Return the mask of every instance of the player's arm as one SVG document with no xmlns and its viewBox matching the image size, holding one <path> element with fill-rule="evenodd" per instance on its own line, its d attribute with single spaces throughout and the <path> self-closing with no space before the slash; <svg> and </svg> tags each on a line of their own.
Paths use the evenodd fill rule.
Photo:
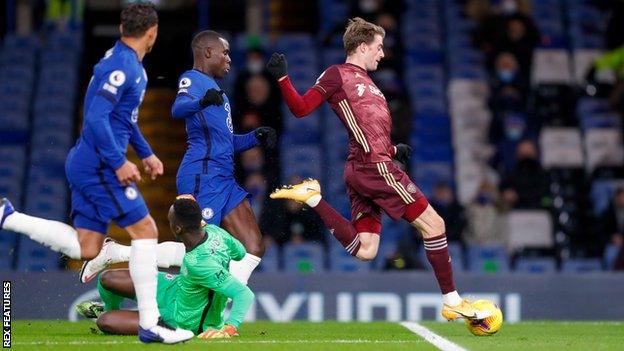
<svg viewBox="0 0 624 351">
<path fill-rule="evenodd" d="M 278 80 L 278 84 L 287 105 L 295 117 L 300 118 L 308 115 L 319 107 L 321 103 L 334 93 L 337 88 L 341 85 L 341 79 L 337 68 L 333 66 L 328 69 L 320 76 L 315 85 L 306 91 L 303 96 L 298 93 L 288 76 L 287 69 L 287 63 L 283 54 L 274 53 L 267 64 L 267 68 L 272 75 Z"/>
<path fill-rule="evenodd" d="M 171 111 L 173 118 L 179 119 L 191 117 L 208 106 L 213 105 L 222 105 L 224 101 L 222 96 L 224 92 L 221 90 L 213 89 L 209 89 L 205 92 L 199 92 L 189 77 L 182 77 L 179 83 L 179 89 Z"/>
<path fill-rule="evenodd" d="M 232 306 L 230 314 L 225 323 L 233 326 L 238 329 L 251 305 L 255 296 L 253 292 L 245 285 L 232 276 L 227 270 L 209 259 L 208 262 L 203 262 L 188 268 L 189 275 L 201 285 L 225 296 L 232 299 Z"/>
<path fill-rule="evenodd" d="M 142 134 L 137 123 L 134 123 L 133 129 L 130 138 L 130 143 L 140 159 L 141 159 L 144 167 L 144 171 L 149 174 L 152 180 L 156 179 L 156 177 L 164 173 L 164 166 L 160 159 L 158 159 Z"/>
<path fill-rule="evenodd" d="M 112 168 L 116 170 L 122 167 L 126 161 L 125 155 L 125 151 L 120 148 L 115 141 L 110 122 L 110 115 L 113 110 L 124 93 L 126 78 L 126 74 L 121 70 L 111 70 L 103 75 L 104 79 L 98 83 L 100 86 L 95 96 L 86 110 L 84 118 L 84 123 L 85 133 L 95 139 L 94 145 L 103 162 Z"/>
<path fill-rule="evenodd" d="M 263 127 L 258 128 L 251 132 L 246 134 L 233 134 L 233 140 L 234 152 L 237 153 L 245 151 L 256 146 L 261 145 L 266 148 L 271 149 L 275 147 L 276 142 L 277 138 L 276 133 L 274 129 L 270 127 Z"/>
</svg>

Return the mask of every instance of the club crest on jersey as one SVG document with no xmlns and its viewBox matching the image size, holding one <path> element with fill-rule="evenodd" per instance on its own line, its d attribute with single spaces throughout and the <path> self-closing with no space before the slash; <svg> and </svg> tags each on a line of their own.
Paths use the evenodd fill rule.
<svg viewBox="0 0 624 351">
<path fill-rule="evenodd" d="M 360 84 L 356 84 L 357 94 L 360 98 L 362 96 L 366 89 L 366 85 L 361 83 Z"/>
<path fill-rule="evenodd" d="M 166 273 L 164 277 L 165 279 L 170 281 L 174 279 L 175 276 L 174 275 L 170 273 Z"/>
<path fill-rule="evenodd" d="M 202 216 L 205 220 L 209 220 L 214 217 L 214 212 L 212 208 L 207 207 L 202 210 Z"/>
<path fill-rule="evenodd" d="M 124 191 L 125 196 L 130 200 L 135 200 L 138 196 L 137 190 L 135 188 L 131 187 L 127 187 Z"/>
<path fill-rule="evenodd" d="M 412 183 L 410 183 L 407 187 L 408 192 L 411 193 L 416 193 L 417 189 L 415 185 Z"/>
</svg>

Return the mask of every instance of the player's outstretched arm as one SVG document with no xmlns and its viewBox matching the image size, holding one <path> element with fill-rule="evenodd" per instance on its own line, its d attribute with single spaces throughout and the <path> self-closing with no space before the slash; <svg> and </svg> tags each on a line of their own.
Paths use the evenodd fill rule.
<svg viewBox="0 0 624 351">
<path fill-rule="evenodd" d="M 274 53 L 267 64 L 267 70 L 278 80 L 278 84 L 287 105 L 295 117 L 300 118 L 308 115 L 320 106 L 323 101 L 325 100 L 320 92 L 313 88 L 308 89 L 304 95 L 302 96 L 298 93 L 289 78 L 287 71 L 287 62 L 285 56 L 282 54 Z"/>
<path fill-rule="evenodd" d="M 233 134 L 233 140 L 234 152 L 237 153 L 243 152 L 256 146 L 261 145 L 266 148 L 270 149 L 274 149 L 277 139 L 276 131 L 272 128 L 263 126 L 258 128 L 251 132 L 246 134 Z"/>
</svg>

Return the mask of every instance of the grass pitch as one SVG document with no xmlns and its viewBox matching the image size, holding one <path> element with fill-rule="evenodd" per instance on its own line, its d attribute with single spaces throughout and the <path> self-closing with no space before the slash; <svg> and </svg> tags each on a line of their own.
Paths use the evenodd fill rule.
<svg viewBox="0 0 624 351">
<path fill-rule="evenodd" d="M 94 323 L 86 321 L 75 323 L 64 321 L 14 321 L 12 327 L 12 347 L 17 350 L 161 350 L 213 350 L 244 351 L 261 350 L 276 351 L 333 350 L 373 351 L 400 350 L 438 350 L 435 346 L 396 323 L 385 322 L 363 323 L 342 323 L 332 322 L 314 323 L 304 322 L 282 323 L 260 322 L 244 324 L 240 331 L 241 337 L 227 340 L 209 341 L 195 339 L 186 343 L 173 346 L 152 344 L 142 345 L 136 336 L 108 336 L 98 332 Z M 545 321 L 505 324 L 499 333 L 490 337 L 476 337 L 471 335 L 462 323 L 447 323 L 425 322 L 419 323 L 444 338 L 467 350 L 593 350 L 621 350 L 624 339 L 624 322 L 558 322 Z"/>
</svg>

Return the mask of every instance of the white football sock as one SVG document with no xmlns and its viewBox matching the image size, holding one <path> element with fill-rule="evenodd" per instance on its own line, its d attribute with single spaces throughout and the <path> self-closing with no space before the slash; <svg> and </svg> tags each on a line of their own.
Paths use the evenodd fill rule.
<svg viewBox="0 0 624 351">
<path fill-rule="evenodd" d="M 158 267 L 164 268 L 168 268 L 171 266 L 181 266 L 183 261 L 184 256 L 186 252 L 186 249 L 184 244 L 180 242 L 166 241 L 168 242 L 163 242 L 157 245 L 157 263 Z"/>
<path fill-rule="evenodd" d="M 230 274 L 242 283 L 246 285 L 250 276 L 254 269 L 258 266 L 261 261 L 261 258 L 248 253 L 239 261 L 230 260 L 229 270 Z"/>
<path fill-rule="evenodd" d="M 76 230 L 72 227 L 64 223 L 56 221 L 30 216 L 16 211 L 7 217 L 3 225 L 3 229 L 12 231 L 23 234 L 29 237 L 33 240 L 46 246 L 57 252 L 62 253 L 73 259 L 81 259 L 81 249 Z"/>
<path fill-rule="evenodd" d="M 179 242 L 168 241 L 160 243 L 156 247 L 156 256 L 157 266 L 161 268 L 168 268 L 172 266 L 181 266 L 186 250 L 184 244 Z M 107 244 L 111 246 L 107 250 L 107 254 L 110 264 L 125 262 L 129 262 L 132 247 L 114 242 Z"/>
<path fill-rule="evenodd" d="M 457 291 L 453 291 L 446 294 L 443 294 L 443 303 L 450 306 L 455 306 L 459 305 L 462 301 L 462 300 Z"/>
<path fill-rule="evenodd" d="M 322 198 L 323 197 L 319 194 L 316 194 L 307 199 L 305 202 L 308 206 L 313 207 L 317 206 L 320 201 Z"/>
<path fill-rule="evenodd" d="M 140 319 L 139 323 L 142 328 L 147 329 L 154 327 L 157 323 L 160 315 L 158 310 L 156 298 L 157 284 L 156 249 L 157 243 L 157 239 L 134 239 L 131 243 L 131 250 L 129 266 L 130 274 L 134 285 Z"/>
</svg>

